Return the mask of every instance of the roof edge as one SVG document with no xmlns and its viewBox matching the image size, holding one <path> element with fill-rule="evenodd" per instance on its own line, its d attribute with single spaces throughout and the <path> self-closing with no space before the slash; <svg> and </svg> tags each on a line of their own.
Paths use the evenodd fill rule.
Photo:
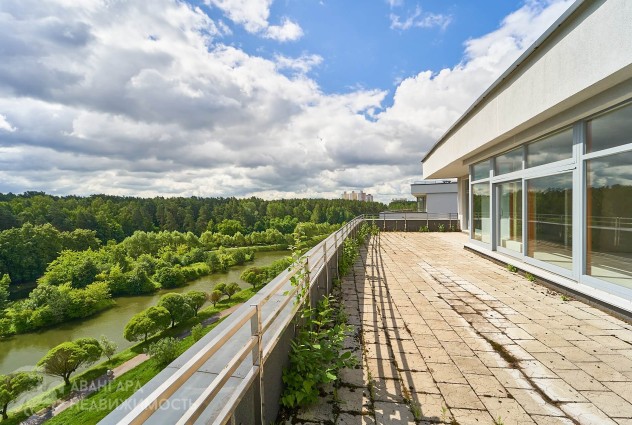
<svg viewBox="0 0 632 425">
<path fill-rule="evenodd" d="M 470 106 L 449 128 L 437 141 L 421 160 L 422 164 L 463 122 L 480 104 L 512 74 L 543 44 L 581 7 L 588 0 L 576 0 L 531 46 L 527 49 L 486 89 Z"/>
</svg>

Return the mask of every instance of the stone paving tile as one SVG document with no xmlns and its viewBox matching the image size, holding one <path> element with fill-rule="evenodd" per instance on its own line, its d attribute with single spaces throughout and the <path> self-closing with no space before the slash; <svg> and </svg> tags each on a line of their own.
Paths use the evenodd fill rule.
<svg viewBox="0 0 632 425">
<path fill-rule="evenodd" d="M 568 403 L 561 405 L 561 409 L 571 418 L 575 420 L 582 425 L 614 425 L 617 423 L 591 403 Z"/>
<path fill-rule="evenodd" d="M 560 370 L 556 371 L 560 378 L 564 379 L 568 383 L 576 390 L 581 391 L 607 391 L 608 388 L 591 376 L 580 370 Z"/>
<path fill-rule="evenodd" d="M 449 410 L 447 410 L 446 404 L 441 394 L 435 394 L 415 393 L 413 397 L 414 402 L 418 403 L 421 411 L 421 420 L 434 423 L 440 422 L 442 417 L 449 415 Z"/>
<path fill-rule="evenodd" d="M 533 390 L 523 389 L 509 389 L 512 396 L 521 406 L 526 412 L 532 415 L 551 416 L 566 416 L 563 412 L 555 406 L 549 403 L 537 392 Z"/>
<path fill-rule="evenodd" d="M 404 400 L 401 387 L 401 380 L 385 379 L 376 379 L 373 385 L 374 391 L 374 399 L 378 401 L 399 403 L 403 403 Z"/>
<path fill-rule="evenodd" d="M 456 356 L 451 356 L 452 359 L 456 365 L 463 374 L 469 374 L 490 375 L 492 374 L 489 370 L 481 360 L 474 356 L 470 357 Z"/>
<path fill-rule="evenodd" d="M 391 359 L 380 359 L 366 358 L 366 364 L 374 378 L 398 379 L 399 375 L 396 368 L 393 363 Z"/>
<path fill-rule="evenodd" d="M 508 394 L 505 388 L 494 376 L 470 374 L 466 374 L 465 377 L 471 387 L 478 396 L 495 397 L 506 397 Z"/>
<path fill-rule="evenodd" d="M 409 392 L 426 393 L 439 393 L 439 390 L 432 376 L 429 372 L 419 372 L 403 371 L 400 373 L 402 380 L 402 384 Z"/>
<path fill-rule="evenodd" d="M 369 416 L 365 415 L 359 415 L 346 413 L 342 413 L 338 415 L 335 424 L 338 425 L 372 425 L 376 424 L 375 419 Z"/>
<path fill-rule="evenodd" d="M 505 398 L 483 398 L 483 402 L 489 413 L 496 421 L 506 425 L 522 425 L 533 424 L 535 423 L 527 412 L 520 406 L 516 400 Z"/>
<path fill-rule="evenodd" d="M 384 402 L 376 402 L 374 407 L 375 409 L 375 416 L 377 424 L 392 425 L 408 424 L 413 425 L 415 424 L 415 420 L 409 408 L 404 404 Z"/>
<path fill-rule="evenodd" d="M 338 406 L 341 411 L 346 412 L 351 412 L 360 413 L 368 411 L 370 406 L 368 390 L 365 388 L 355 388 L 341 387 L 336 389 L 336 396 L 338 399 Z"/>
<path fill-rule="evenodd" d="M 383 233 L 380 237 L 380 255 L 376 257 L 374 247 L 369 248 L 363 265 L 356 264 L 357 309 L 364 336 L 365 348 L 373 376 L 389 375 L 375 381 L 376 423 L 412 423 L 412 415 L 403 397 L 410 397 L 422 407 L 422 423 L 436 423 L 453 416 L 461 424 L 492 423 L 500 418 L 503 424 L 598 424 L 625 423 L 632 407 L 632 326 L 577 300 L 563 301 L 558 294 L 462 249 L 465 238 L 460 234 Z M 397 367 L 382 364 L 394 359 Z M 352 300 L 354 294 L 346 289 Z"/>
<path fill-rule="evenodd" d="M 558 376 L 540 362 L 536 360 L 529 361 L 525 361 L 519 362 L 520 368 L 525 375 L 530 378 L 557 378 Z"/>
<path fill-rule="evenodd" d="M 613 392 L 591 391 L 583 391 L 581 394 L 606 414 L 611 417 L 616 418 L 632 418 L 632 404 L 622 398 Z"/>
<path fill-rule="evenodd" d="M 440 363 L 429 363 L 429 370 L 432 375 L 433 379 L 437 382 L 449 383 L 462 384 L 466 384 L 467 382 L 465 378 L 459 369 L 453 364 L 448 363 L 444 364 Z"/>
<path fill-rule="evenodd" d="M 438 386 L 449 408 L 476 409 L 485 409 L 479 398 L 474 391 L 469 385 L 443 383 L 439 383 Z"/>
<path fill-rule="evenodd" d="M 490 415 L 486 410 L 479 410 L 457 409 L 451 409 L 451 412 L 455 420 L 461 425 L 486 425 L 493 424 L 494 419 Z"/>
<path fill-rule="evenodd" d="M 541 425 L 572 425 L 575 423 L 570 419 L 562 417 L 543 416 L 537 415 L 532 415 L 531 417 L 535 422 L 536 424 Z"/>
</svg>

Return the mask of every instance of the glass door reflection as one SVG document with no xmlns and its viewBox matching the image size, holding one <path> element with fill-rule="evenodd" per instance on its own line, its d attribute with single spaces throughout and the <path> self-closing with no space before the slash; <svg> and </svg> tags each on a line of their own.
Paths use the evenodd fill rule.
<svg viewBox="0 0 632 425">
<path fill-rule="evenodd" d="M 514 181 L 497 185 L 498 191 L 498 238 L 497 242 L 498 246 L 504 248 L 520 253 L 522 252 L 522 188 L 522 181 Z"/>
</svg>

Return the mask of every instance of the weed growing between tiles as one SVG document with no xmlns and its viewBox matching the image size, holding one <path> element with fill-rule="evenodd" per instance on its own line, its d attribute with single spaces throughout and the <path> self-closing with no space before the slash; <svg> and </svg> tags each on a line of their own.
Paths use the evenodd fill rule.
<svg viewBox="0 0 632 425">
<path fill-rule="evenodd" d="M 330 402 L 334 404 L 332 412 L 337 415 L 340 411 L 340 401 L 338 397 L 339 380 L 339 371 L 346 368 L 351 369 L 357 366 L 358 360 L 350 350 L 343 350 L 345 337 L 355 334 L 354 327 L 347 325 L 347 317 L 340 302 L 341 296 L 340 281 L 335 279 L 332 294 L 322 299 L 315 308 L 311 308 L 308 298 L 309 292 L 309 282 L 305 270 L 291 282 L 299 288 L 297 301 L 302 303 L 297 326 L 297 336 L 291 344 L 290 363 L 283 373 L 284 390 L 280 402 L 284 409 L 280 417 L 289 417 L 296 413 L 297 409 L 313 405 L 318 402 L 320 397 L 327 396 L 325 389 L 331 389 L 333 398 Z M 359 253 L 359 248 L 371 234 L 375 234 L 378 227 L 364 223 L 355 236 L 344 241 L 338 265 L 339 276 L 344 276 L 350 272 Z M 353 392 L 357 389 L 349 387 L 349 391 Z"/>
</svg>

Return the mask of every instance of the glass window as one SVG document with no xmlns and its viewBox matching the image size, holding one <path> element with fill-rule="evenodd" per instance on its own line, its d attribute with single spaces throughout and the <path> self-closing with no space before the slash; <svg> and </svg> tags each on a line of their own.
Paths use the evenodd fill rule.
<svg viewBox="0 0 632 425">
<path fill-rule="evenodd" d="M 572 128 L 568 129 L 534 142 L 527 145 L 526 162 L 526 168 L 533 167 L 558 161 L 572 158 L 573 139 Z"/>
<path fill-rule="evenodd" d="M 486 178 L 489 178 L 490 170 L 491 169 L 489 160 L 487 160 L 476 164 L 472 167 L 473 169 L 472 174 L 473 172 L 472 180 L 478 180 Z"/>
<path fill-rule="evenodd" d="M 422 195 L 417 197 L 417 208 L 418 212 L 424 212 L 424 214 L 427 210 L 426 203 L 426 195 Z"/>
<path fill-rule="evenodd" d="M 572 266 L 572 173 L 566 173 L 528 180 L 527 186 L 528 194 L 528 256 L 570 270 Z"/>
<path fill-rule="evenodd" d="M 605 114 L 587 122 L 586 149 L 586 153 L 588 153 L 632 143 L 632 104 Z"/>
<path fill-rule="evenodd" d="M 523 153 L 522 147 L 519 147 L 496 157 L 495 162 L 495 170 L 497 175 L 504 174 L 520 170 L 522 169 Z"/>
<path fill-rule="evenodd" d="M 470 201 L 470 192 L 469 179 L 466 179 L 464 183 L 465 189 L 465 210 L 464 208 L 465 214 L 465 229 L 469 229 L 469 219 L 470 211 L 469 207 Z"/>
<path fill-rule="evenodd" d="M 626 152 L 588 161 L 587 162 L 586 224 L 587 228 L 586 239 L 586 274 L 632 289 L 632 152 Z"/>
<path fill-rule="evenodd" d="M 522 185 L 521 181 L 498 184 L 499 222 L 498 245 L 505 248 L 518 252 L 522 252 Z"/>
<path fill-rule="evenodd" d="M 478 240 L 487 243 L 491 243 L 490 220 L 490 192 L 489 183 L 472 184 L 473 205 L 472 218 L 473 223 L 471 235 L 472 239 Z"/>
</svg>

